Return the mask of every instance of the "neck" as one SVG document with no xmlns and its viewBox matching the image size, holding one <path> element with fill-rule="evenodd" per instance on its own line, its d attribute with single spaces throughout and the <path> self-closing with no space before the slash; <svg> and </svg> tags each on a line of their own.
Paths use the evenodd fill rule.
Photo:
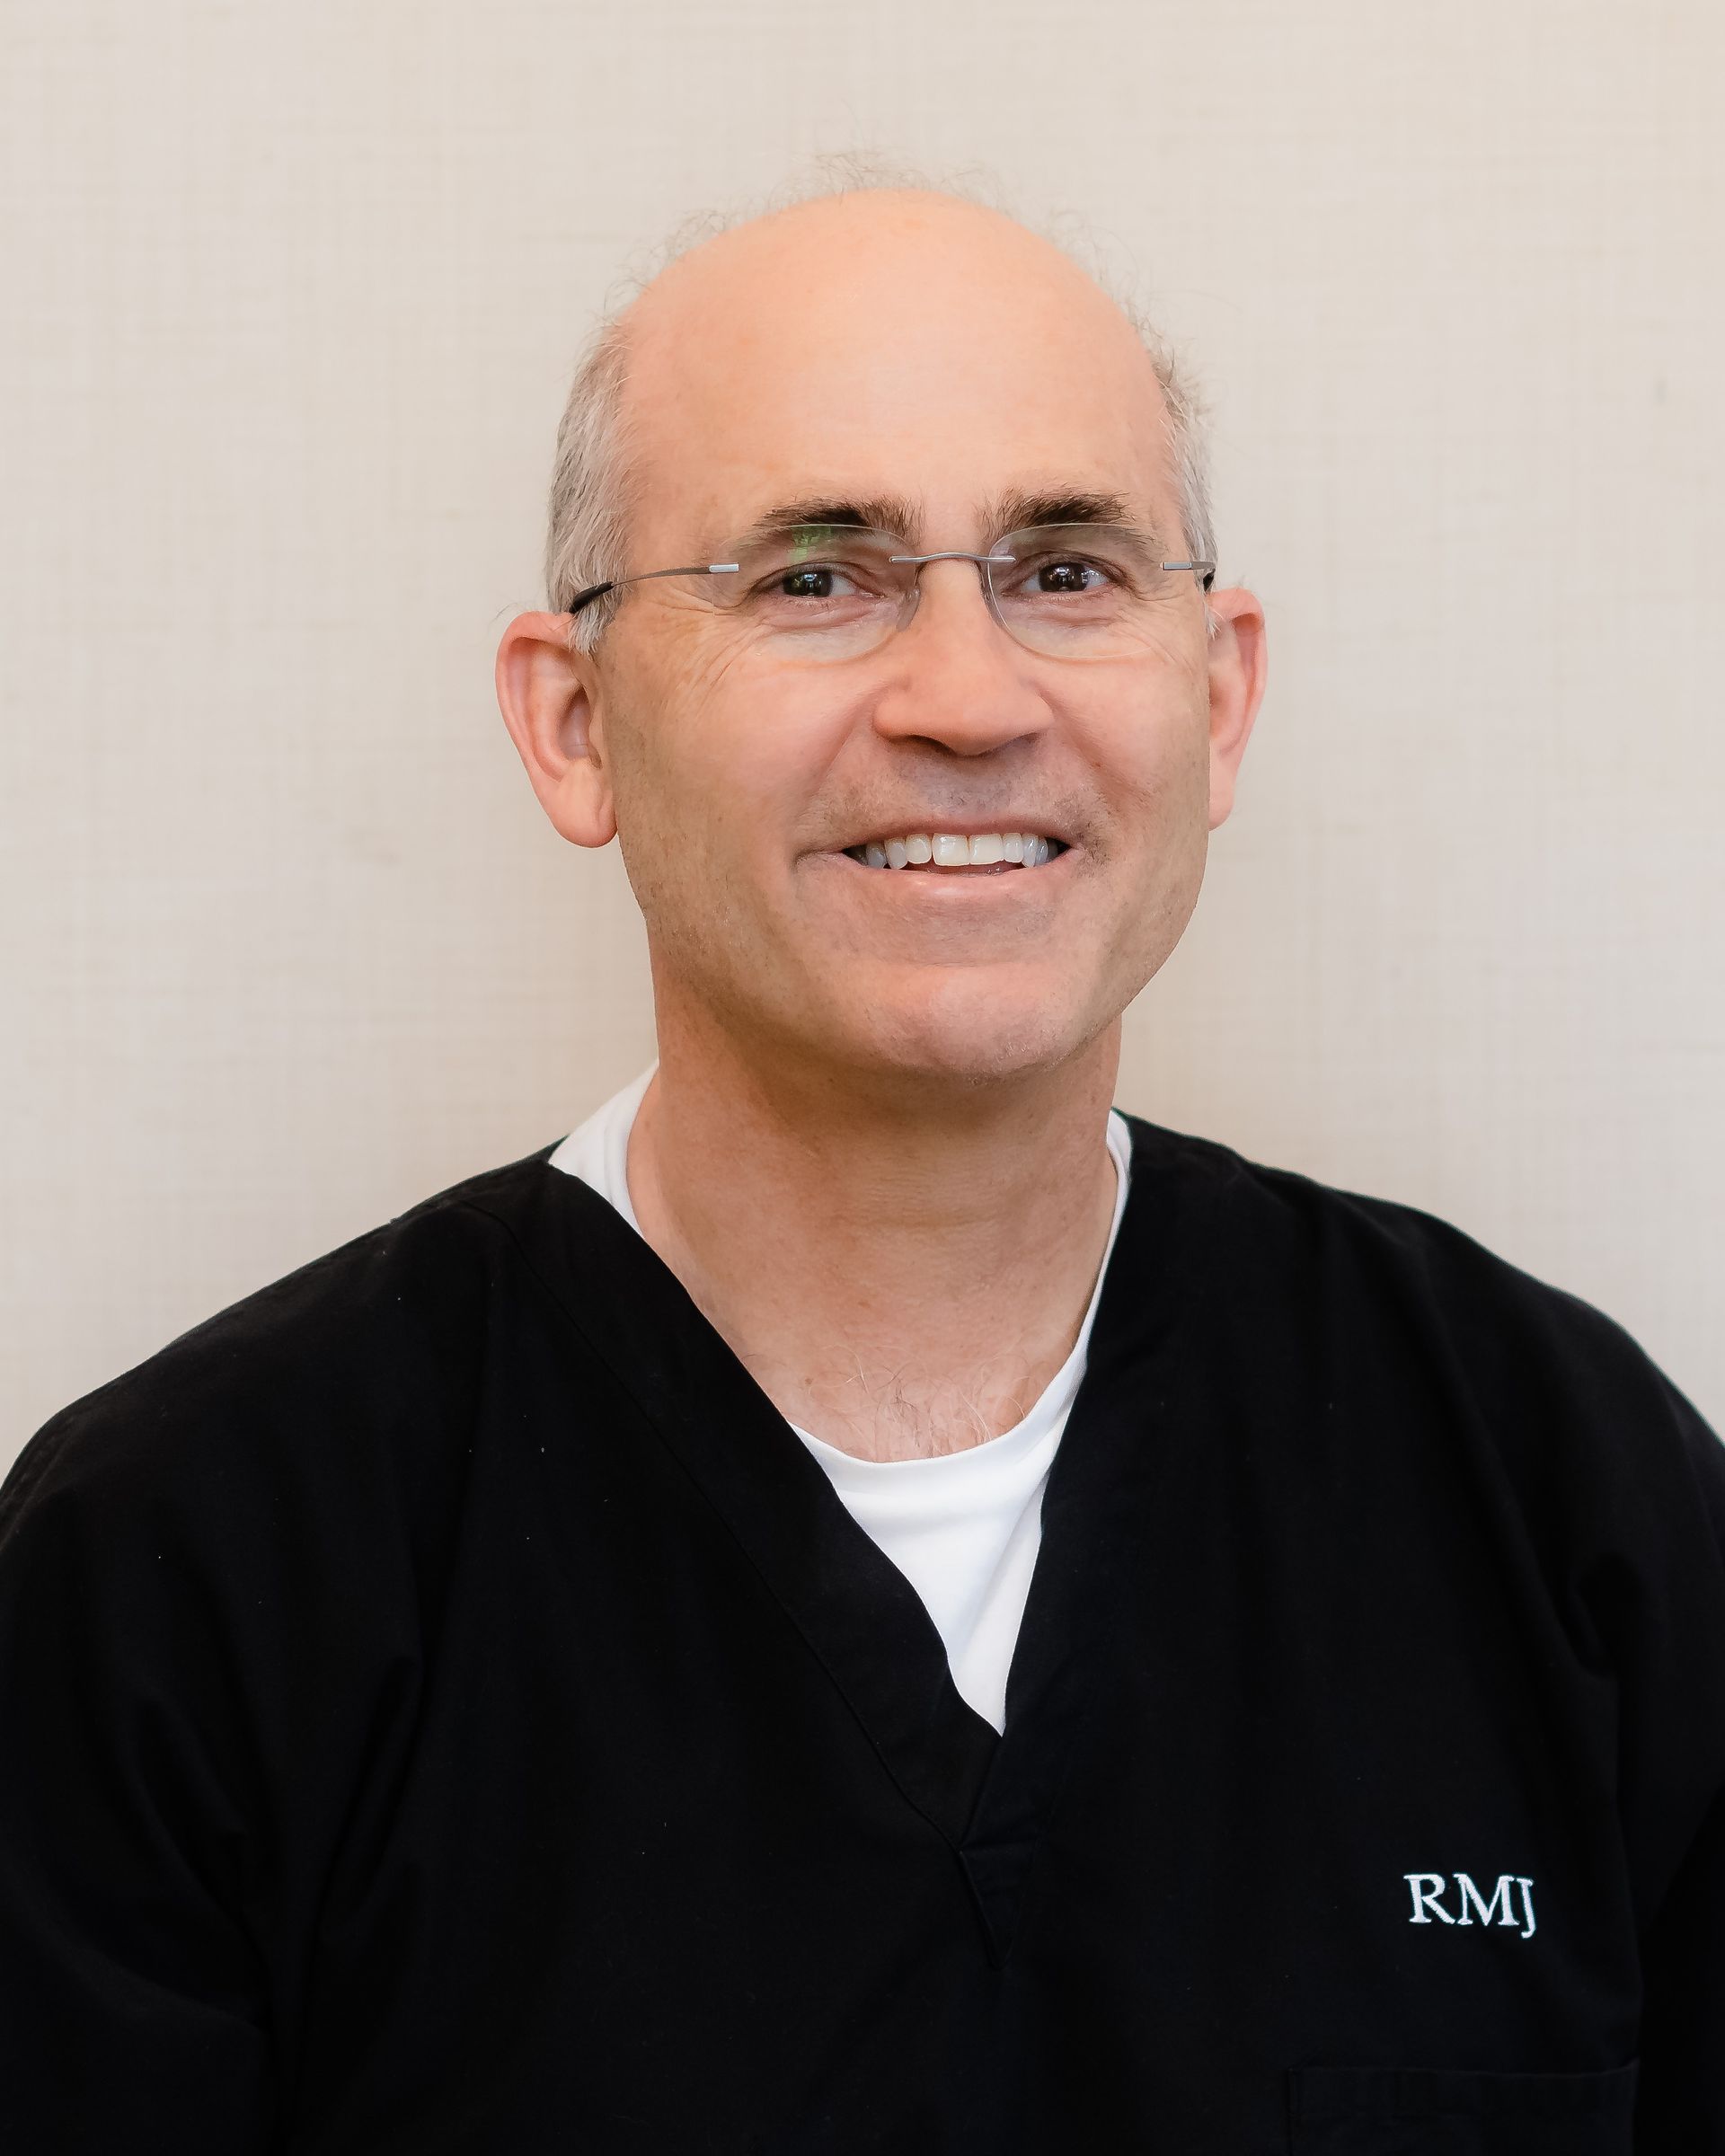
<svg viewBox="0 0 1725 2156">
<path fill-rule="evenodd" d="M 627 1153 L 630 1196 L 643 1234 L 788 1419 L 862 1458 L 932 1457 L 985 1441 L 1021 1420 L 1071 1352 L 1088 1307 L 1112 1220 L 1117 1184 L 1105 1132 L 1119 1064 L 1119 1021 L 1064 1065 L 992 1087 L 916 1085 L 754 1054 L 720 1029 L 659 1011 L 659 1066 L 638 1111 Z"/>
</svg>

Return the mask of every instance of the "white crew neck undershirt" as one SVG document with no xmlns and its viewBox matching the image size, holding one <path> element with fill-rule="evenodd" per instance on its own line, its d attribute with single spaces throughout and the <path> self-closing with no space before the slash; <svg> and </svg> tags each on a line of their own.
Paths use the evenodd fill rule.
<svg viewBox="0 0 1725 2156">
<path fill-rule="evenodd" d="M 953 1681 L 961 1696 L 998 1730 L 1004 1730 L 1006 1681 L 1040 1540 L 1040 1507 L 1048 1476 L 1086 1365 L 1092 1325 L 1124 1211 L 1130 1175 L 1130 1133 L 1119 1110 L 1110 1110 L 1106 1140 L 1118 1173 L 1112 1224 L 1086 1313 L 1072 1351 L 1025 1418 L 1008 1431 L 960 1452 L 925 1459 L 877 1462 L 859 1458 L 792 1423 L 790 1427 L 827 1474 L 848 1510 L 915 1587 L 945 1645 Z M 627 1185 L 627 1146 L 636 1112 L 658 1066 L 656 1062 L 594 1112 L 550 1155 L 550 1165 L 588 1182 L 640 1234 Z"/>
</svg>

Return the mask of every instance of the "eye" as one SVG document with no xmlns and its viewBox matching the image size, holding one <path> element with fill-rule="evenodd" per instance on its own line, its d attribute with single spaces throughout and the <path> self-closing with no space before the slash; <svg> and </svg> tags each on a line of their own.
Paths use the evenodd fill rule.
<svg viewBox="0 0 1725 2156">
<path fill-rule="evenodd" d="M 747 592 L 745 603 L 752 614 L 789 623 L 797 617 L 826 618 L 881 605 L 891 594 L 890 574 L 872 562 L 853 560 L 817 559 L 779 562 L 770 567 Z"/>
<path fill-rule="evenodd" d="M 1111 572 L 1095 561 L 1078 556 L 1047 557 L 1032 566 L 1031 573 L 1037 579 L 1036 589 L 1053 595 L 1084 595 L 1103 588 L 1114 580 Z"/>
<path fill-rule="evenodd" d="M 848 572 L 837 564 L 807 563 L 787 570 L 773 579 L 766 588 L 771 596 L 789 598 L 824 599 L 849 596 L 841 587 L 851 581 Z"/>
</svg>

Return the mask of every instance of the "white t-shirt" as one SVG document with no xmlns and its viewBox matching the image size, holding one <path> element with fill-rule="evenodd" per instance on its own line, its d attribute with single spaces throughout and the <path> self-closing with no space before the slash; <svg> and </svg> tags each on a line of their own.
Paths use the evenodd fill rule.
<svg viewBox="0 0 1725 2156">
<path fill-rule="evenodd" d="M 962 1697 L 998 1730 L 1004 1730 L 1006 1681 L 1039 1544 L 1041 1495 L 1084 1369 L 1091 1329 L 1126 1202 L 1130 1168 L 1130 1132 L 1119 1111 L 1110 1111 L 1106 1138 L 1119 1179 L 1112 1224 L 1088 1309 L 1073 1350 L 1024 1419 L 986 1442 L 933 1458 L 881 1462 L 860 1459 L 804 1429 L 790 1426 L 829 1477 L 842 1502 L 916 1589 L 944 1643 L 955 1685 Z M 589 1116 L 551 1155 L 551 1165 L 579 1178 L 608 1200 L 639 1234 L 626 1176 L 627 1145 L 635 1114 L 658 1066 L 656 1063 Z"/>
</svg>

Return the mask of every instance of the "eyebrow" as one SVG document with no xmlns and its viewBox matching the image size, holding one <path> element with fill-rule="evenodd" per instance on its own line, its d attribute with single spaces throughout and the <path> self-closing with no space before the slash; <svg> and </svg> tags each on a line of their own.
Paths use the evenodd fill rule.
<svg viewBox="0 0 1725 2156">
<path fill-rule="evenodd" d="M 1108 526 L 1160 556 L 1164 543 L 1137 515 L 1128 497 L 1119 492 L 1066 489 L 1046 490 L 1007 489 L 980 502 L 978 521 L 990 544 L 1010 531 L 1047 524 L 1092 523 Z M 845 499 L 809 495 L 775 504 L 758 514 L 744 532 L 725 543 L 742 549 L 809 526 L 880 529 L 913 544 L 924 519 L 922 503 L 907 496 L 889 494 Z"/>
</svg>

